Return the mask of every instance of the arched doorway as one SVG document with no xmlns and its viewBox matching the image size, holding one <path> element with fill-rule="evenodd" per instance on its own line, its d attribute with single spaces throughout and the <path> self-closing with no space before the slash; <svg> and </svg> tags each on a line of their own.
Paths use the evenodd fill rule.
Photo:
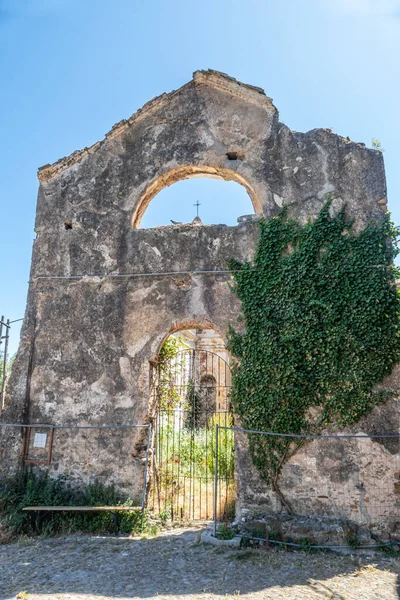
<svg viewBox="0 0 400 600">
<path fill-rule="evenodd" d="M 169 336 L 160 351 L 157 366 L 153 370 L 153 382 L 154 430 L 149 503 L 150 510 L 165 518 L 191 520 L 212 518 L 215 469 L 216 426 L 231 427 L 233 423 L 229 400 L 231 380 L 228 354 L 218 333 L 213 330 L 190 329 Z M 234 454 L 233 431 L 221 428 L 218 445 L 218 518 L 223 519 L 233 516 L 235 492 L 234 479 Z"/>
</svg>

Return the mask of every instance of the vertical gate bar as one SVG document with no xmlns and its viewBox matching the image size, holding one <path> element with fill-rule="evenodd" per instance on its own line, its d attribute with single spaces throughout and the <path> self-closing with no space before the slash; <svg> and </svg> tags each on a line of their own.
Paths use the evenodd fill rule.
<svg viewBox="0 0 400 600">
<path fill-rule="evenodd" d="M 218 378 L 217 380 L 214 376 L 214 353 L 212 353 L 211 356 L 211 374 L 214 378 L 216 382 L 216 385 L 218 385 Z M 213 411 L 215 414 L 218 410 L 217 404 L 216 406 L 215 404 L 215 409 L 213 406 Z M 212 381 L 210 378 L 210 382 Z M 212 400 L 212 397 L 211 398 Z M 209 398 L 208 399 L 209 401 Z"/>
<path fill-rule="evenodd" d="M 193 482 L 193 442 L 194 444 L 193 435 L 193 429 L 194 413 L 193 409 L 194 405 L 194 393 L 196 381 L 195 380 L 195 368 L 196 350 L 193 350 L 192 355 L 191 368 L 192 366 L 192 388 L 191 392 L 192 396 L 190 400 L 191 406 L 191 419 L 192 421 L 190 429 L 190 440 L 189 463 L 189 520 L 191 517 L 192 504 Z"/>
<path fill-rule="evenodd" d="M 172 514 L 171 517 L 172 521 L 174 520 L 175 504 L 175 493 L 176 489 L 175 482 L 176 469 L 175 444 L 175 425 L 176 413 L 175 409 L 172 409 L 172 413 L 173 421 L 172 425 L 173 429 L 172 442 L 172 457 L 171 480 L 171 510 Z"/>
<path fill-rule="evenodd" d="M 185 463 L 183 471 L 183 499 L 182 508 L 183 514 L 186 510 L 186 484 L 187 470 L 187 466 Z M 184 410 L 182 417 L 183 422 L 185 422 L 186 418 L 186 410 Z"/>
<path fill-rule="evenodd" d="M 170 411 L 169 408 L 166 412 L 167 420 L 166 450 L 165 465 L 165 495 L 164 510 L 170 510 L 169 497 L 169 466 L 170 468 L 169 460 L 170 438 Z"/>
<path fill-rule="evenodd" d="M 195 473 L 196 469 L 195 460 L 195 453 L 196 427 L 197 409 L 196 405 L 197 401 L 197 396 L 196 392 L 197 384 L 196 377 L 198 368 L 200 368 L 201 354 L 201 350 L 198 355 L 197 362 L 200 364 L 198 365 L 194 361 L 194 376 L 193 395 L 192 408 L 193 406 L 192 427 L 192 440 L 193 444 L 192 465 L 192 496 L 191 500 L 192 510 L 192 518 L 195 519 L 195 479 L 196 474 Z"/>
<path fill-rule="evenodd" d="M 181 409 L 179 409 L 178 416 L 178 454 L 177 481 L 178 483 L 177 496 L 176 513 L 179 514 L 180 502 L 180 489 L 181 483 L 180 479 L 181 479 L 180 473 L 181 451 L 181 442 L 182 420 L 182 414 Z"/>
<path fill-rule="evenodd" d="M 183 374 L 184 390 L 184 400 L 182 417 L 182 421 L 183 429 L 186 430 L 188 421 L 187 421 L 189 413 L 188 406 L 189 393 L 188 391 L 192 373 L 191 372 L 192 366 L 191 362 L 192 358 L 191 350 L 185 350 L 184 376 Z M 184 496 L 183 500 L 182 511 L 186 519 L 187 495 L 186 487 L 187 469 L 187 456 L 185 462 L 182 467 L 184 470 Z M 183 439 L 186 454 L 186 433 Z M 189 499 L 189 507 L 190 505 L 190 497 Z M 190 448 L 189 450 L 189 457 L 190 455 Z"/>
<path fill-rule="evenodd" d="M 163 483 L 162 476 L 163 478 L 162 467 L 162 446 L 163 442 L 162 437 L 162 415 L 161 410 L 159 410 L 158 419 L 158 431 L 157 435 L 158 437 L 157 441 L 158 445 L 158 458 L 157 462 L 158 472 L 159 490 L 158 497 L 158 507 L 159 512 L 161 511 L 162 499 L 163 487 Z"/>
<path fill-rule="evenodd" d="M 10 319 L 7 319 L 6 328 L 5 342 L 3 360 L 3 374 L 1 394 L 1 400 L 0 405 L 2 409 L 4 409 L 5 401 L 5 394 L 7 375 L 7 359 L 8 349 L 9 337 L 10 323 Z"/>
<path fill-rule="evenodd" d="M 142 529 L 143 527 L 146 498 L 147 478 L 148 469 L 149 453 L 150 446 L 151 440 L 151 424 L 148 425 L 147 440 L 146 455 L 145 460 L 144 477 L 144 481 L 142 499 Z"/>
<path fill-rule="evenodd" d="M 158 451 L 157 458 L 158 480 L 158 511 L 161 512 L 161 505 L 162 483 L 162 479 L 161 464 L 162 458 L 161 423 L 161 412 L 159 409 L 157 417 L 157 453 Z"/>
<path fill-rule="evenodd" d="M 196 485 L 195 466 L 195 462 L 194 460 L 193 480 L 193 484 L 192 503 L 192 519 L 195 520 L 196 518 Z"/>
<path fill-rule="evenodd" d="M 208 425 L 206 420 L 203 426 L 202 422 L 203 418 L 207 419 L 207 407 L 203 407 L 202 384 L 202 374 L 201 363 L 200 361 L 199 370 L 198 391 L 196 399 L 196 403 L 198 400 L 198 406 L 196 412 L 196 430 L 198 427 L 198 448 L 202 446 L 203 441 L 202 436 L 203 435 L 202 430 Z M 202 514 L 201 510 L 202 504 L 202 469 L 201 462 L 198 466 L 198 498 L 199 500 L 197 508 L 198 514 L 198 518 L 201 519 Z M 207 369 L 207 351 L 206 353 L 206 371 Z"/>
<path fill-rule="evenodd" d="M 160 492 L 159 473 L 158 469 L 159 453 L 159 447 L 158 449 L 159 441 L 159 367 L 157 367 L 157 380 L 155 390 L 155 398 L 156 412 L 154 422 L 155 420 L 155 431 L 153 432 L 154 440 L 154 454 L 152 459 L 153 491 L 153 509 L 155 512 L 155 505 L 156 499 L 155 494 L 155 490 L 157 487 L 157 500 L 159 497 Z"/>
<path fill-rule="evenodd" d="M 225 437 L 224 441 L 225 449 L 225 462 L 226 466 L 225 481 L 225 518 L 227 518 L 228 498 L 228 491 L 229 493 L 228 484 L 229 471 L 228 468 L 229 464 L 228 449 L 228 432 L 227 425 L 228 427 L 227 417 L 228 413 L 226 412 L 223 414 L 225 415 L 224 420 L 225 427 L 224 432 Z"/>
<path fill-rule="evenodd" d="M 174 412 L 174 430 L 175 432 L 176 421 L 178 417 L 177 430 L 177 437 L 178 435 L 177 444 L 177 456 L 174 460 L 174 466 L 176 477 L 175 494 L 174 498 L 175 502 L 174 511 L 179 519 L 179 505 L 180 483 L 180 476 L 179 478 L 180 470 L 180 409 L 182 401 L 182 394 L 183 370 L 182 366 L 184 361 L 184 351 L 179 351 L 179 361 L 176 366 L 176 376 L 177 396 L 179 399 L 175 405 Z M 175 449 L 174 454 L 175 456 Z"/>
<path fill-rule="evenodd" d="M 157 388 L 156 397 L 157 407 L 157 411 L 155 415 L 155 430 L 153 434 L 154 438 L 154 453 L 152 459 L 152 473 L 153 477 L 152 486 L 152 508 L 155 513 L 156 500 L 155 495 L 157 488 L 157 497 L 159 497 L 160 490 L 159 489 L 158 455 L 159 449 L 158 450 L 159 439 L 159 425 L 158 421 L 159 419 L 158 396 L 158 386 Z"/>
<path fill-rule="evenodd" d="M 215 463 L 214 472 L 215 470 L 214 477 L 215 477 L 214 484 L 214 537 L 217 537 L 217 500 L 218 478 L 218 442 L 219 426 L 217 422 L 215 433 Z"/>
<path fill-rule="evenodd" d="M 181 510 L 181 515 L 183 519 L 183 517 L 186 505 L 186 475 L 183 475 L 183 490 L 184 488 L 183 495 L 183 502 Z"/>
<path fill-rule="evenodd" d="M 190 371 L 190 357 L 187 351 L 185 351 L 184 359 L 182 362 L 182 392 L 183 398 L 181 411 L 180 415 L 179 460 L 179 471 L 184 478 L 183 481 L 183 497 L 181 503 L 181 514 L 183 515 L 185 510 L 186 504 L 186 465 L 181 466 L 181 455 L 182 431 L 184 436 L 184 433 L 186 421 L 186 415 L 187 389 L 187 385 L 189 381 Z"/>
<path fill-rule="evenodd" d="M 164 506 L 164 510 L 167 510 L 169 497 L 168 493 L 169 483 L 168 479 L 169 471 L 169 455 L 170 421 L 170 408 L 171 396 L 173 393 L 173 386 L 175 382 L 173 378 L 172 369 L 172 364 L 173 358 L 170 358 L 168 366 L 168 379 L 169 383 L 168 392 L 168 399 L 166 407 L 164 409 L 164 417 L 165 415 L 167 420 L 166 435 L 166 445 L 164 444 L 166 452 L 165 459 L 165 491 Z M 170 389 L 172 384 L 172 390 Z"/>
<path fill-rule="evenodd" d="M 221 485 L 220 469 L 218 464 L 218 510 L 218 511 L 220 519 L 221 519 L 221 515 L 222 511 L 221 512 L 222 496 L 222 485 Z M 219 450 L 218 460 L 220 460 L 221 453 L 220 452 L 220 447 Z"/>
<path fill-rule="evenodd" d="M 206 363 L 205 372 L 200 380 L 200 388 L 199 392 L 200 402 L 200 412 L 201 418 L 200 422 L 201 426 L 201 443 L 204 448 L 204 458 L 202 462 L 203 467 L 200 474 L 200 518 L 203 518 L 204 506 L 207 514 L 207 497 L 208 493 L 207 482 L 207 474 L 209 462 L 208 439 L 208 429 L 211 416 L 209 408 L 208 385 L 208 372 L 209 368 L 208 363 L 208 351 L 205 351 Z"/>
<path fill-rule="evenodd" d="M 201 473 L 201 470 L 199 470 L 199 519 L 202 519 L 202 481 L 203 477 Z"/>
<path fill-rule="evenodd" d="M 175 396 L 173 396 L 173 403 L 170 410 L 172 418 L 172 436 L 171 459 L 171 473 L 170 477 L 171 489 L 171 500 L 170 504 L 171 508 L 171 521 L 174 521 L 174 499 L 175 501 L 174 494 L 174 485 L 175 463 L 175 413 L 174 406 Z M 174 370 L 174 394 L 176 387 L 176 367 Z"/>
<path fill-rule="evenodd" d="M 207 415 L 207 420 L 205 426 L 205 449 L 206 457 L 205 480 L 205 492 L 206 510 L 206 519 L 208 519 L 209 512 L 208 511 L 208 494 L 209 490 L 208 481 L 208 472 L 210 463 L 208 443 L 208 434 L 210 426 L 210 421 L 208 417 L 208 412 Z"/>
<path fill-rule="evenodd" d="M 183 428 L 186 429 L 187 420 L 189 412 L 188 409 L 188 396 L 189 384 L 191 377 L 191 355 L 188 350 L 185 355 L 185 363 L 184 386 L 184 403 L 183 407 L 182 420 Z M 183 466 L 184 470 L 184 479 L 183 481 L 184 489 L 182 511 L 186 518 L 187 494 L 186 489 L 187 467 L 187 460 Z M 185 442 L 186 445 L 186 438 L 184 438 Z"/>
</svg>

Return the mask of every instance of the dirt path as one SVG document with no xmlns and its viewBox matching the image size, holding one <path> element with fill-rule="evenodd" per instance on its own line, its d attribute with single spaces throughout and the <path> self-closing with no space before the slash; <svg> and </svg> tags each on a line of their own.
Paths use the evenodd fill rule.
<svg viewBox="0 0 400 600">
<path fill-rule="evenodd" d="M 249 600 L 281 599 L 290 600 L 395 600 L 399 599 L 398 575 L 400 571 L 400 559 L 388 558 L 383 555 L 362 559 L 336 555 L 332 553 L 278 552 L 271 550 L 244 550 L 215 548 L 198 544 L 198 531 L 174 530 L 150 539 L 82 537 L 75 536 L 31 541 L 0 546 L 0 599 L 5 600 L 19 598 L 33 600 L 123 600 L 127 599 L 166 600 L 178 599 L 187 600 L 226 600 L 240 597 Z"/>
</svg>

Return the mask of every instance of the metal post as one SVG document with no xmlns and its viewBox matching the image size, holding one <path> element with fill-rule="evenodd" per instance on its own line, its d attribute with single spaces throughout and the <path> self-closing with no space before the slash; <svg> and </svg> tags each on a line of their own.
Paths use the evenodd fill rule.
<svg viewBox="0 0 400 600">
<path fill-rule="evenodd" d="M 214 537 L 217 537 L 217 503 L 218 481 L 218 452 L 219 430 L 219 426 L 220 425 L 216 424 L 215 437 L 215 462 L 214 485 Z"/>
<path fill-rule="evenodd" d="M 147 481 L 147 477 L 149 457 L 149 453 L 151 441 L 151 424 L 149 424 L 148 427 L 147 443 L 145 463 L 144 474 L 144 479 L 142 499 L 142 526 L 143 526 L 145 506 L 146 496 Z"/>
<path fill-rule="evenodd" d="M 1 316 L 0 325 L 0 359 L 1 357 L 1 346 L 3 342 L 2 331 L 3 333 L 4 320 L 4 315 Z M 3 378 L 4 376 L 4 363 L 3 365 Z"/>
<path fill-rule="evenodd" d="M 0 405 L 2 409 L 4 409 L 5 401 L 5 394 L 7 375 L 7 364 L 8 344 L 9 340 L 10 320 L 8 319 L 5 325 L 6 328 L 5 343 L 3 359 L 3 376 L 1 392 L 1 400 Z M 2 321 L 1 328 L 3 324 L 3 316 Z M 1 335 L 1 329 L 0 331 L 0 337 Z"/>
</svg>

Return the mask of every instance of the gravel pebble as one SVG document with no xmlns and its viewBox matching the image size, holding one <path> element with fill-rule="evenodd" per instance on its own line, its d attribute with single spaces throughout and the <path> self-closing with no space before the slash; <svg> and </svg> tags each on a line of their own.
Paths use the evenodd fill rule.
<svg viewBox="0 0 400 600">
<path fill-rule="evenodd" d="M 199 544 L 199 529 L 162 531 L 157 537 L 145 539 L 121 537 L 71 536 L 45 539 L 31 539 L 0 546 L 0 600 L 28 599 L 33 600 L 174 600 L 223 600 L 242 598 L 248 600 L 321 600 L 325 599 L 348 600 L 399 600 L 398 575 L 400 571 L 400 559 L 377 555 L 371 558 L 362 558 L 325 553 L 284 552 L 271 549 L 245 550 L 212 547 Z"/>
</svg>

